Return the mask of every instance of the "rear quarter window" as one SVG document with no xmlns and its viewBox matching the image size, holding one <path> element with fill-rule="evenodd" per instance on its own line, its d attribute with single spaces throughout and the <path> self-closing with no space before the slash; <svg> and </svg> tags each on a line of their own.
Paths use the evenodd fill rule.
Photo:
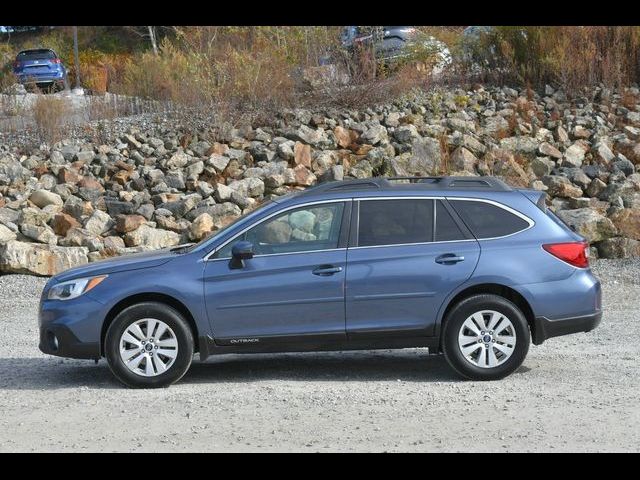
<svg viewBox="0 0 640 480">
<path fill-rule="evenodd" d="M 516 233 L 526 229 L 530 226 L 529 222 L 515 214 L 499 206 L 489 203 L 471 200 L 454 200 L 450 199 L 450 203 L 476 238 L 489 238 L 500 237 Z"/>
</svg>

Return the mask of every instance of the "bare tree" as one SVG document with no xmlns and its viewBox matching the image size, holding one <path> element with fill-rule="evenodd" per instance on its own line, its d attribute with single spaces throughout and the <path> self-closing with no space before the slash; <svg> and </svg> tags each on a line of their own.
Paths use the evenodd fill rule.
<svg viewBox="0 0 640 480">
<path fill-rule="evenodd" d="M 141 37 L 148 37 L 151 43 L 152 48 L 155 55 L 159 55 L 158 43 L 157 38 L 158 40 L 157 26 L 143 26 L 145 27 L 137 26 L 128 26 L 124 27 L 131 31 L 135 33 Z"/>
<path fill-rule="evenodd" d="M 147 26 L 148 32 L 149 37 L 152 45 L 153 50 L 155 55 L 158 55 L 158 50 L 156 33 L 155 26 Z"/>
</svg>

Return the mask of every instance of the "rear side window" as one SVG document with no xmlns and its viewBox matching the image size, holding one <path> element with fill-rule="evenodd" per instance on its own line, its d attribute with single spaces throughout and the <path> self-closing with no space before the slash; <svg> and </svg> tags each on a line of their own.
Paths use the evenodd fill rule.
<svg viewBox="0 0 640 480">
<path fill-rule="evenodd" d="M 443 204 L 442 201 L 438 200 L 436 208 L 436 241 L 448 241 L 465 240 L 466 237 Z"/>
<path fill-rule="evenodd" d="M 388 245 L 433 242 L 433 201 L 429 199 L 408 199 L 406 200 L 372 200 L 360 201 L 358 240 L 358 246 Z"/>
<path fill-rule="evenodd" d="M 461 200 L 449 200 L 452 206 L 472 232 L 476 238 L 488 238 L 499 237 L 509 235 L 525 229 L 529 227 L 529 223 L 522 218 L 498 206 L 486 202 Z"/>
</svg>

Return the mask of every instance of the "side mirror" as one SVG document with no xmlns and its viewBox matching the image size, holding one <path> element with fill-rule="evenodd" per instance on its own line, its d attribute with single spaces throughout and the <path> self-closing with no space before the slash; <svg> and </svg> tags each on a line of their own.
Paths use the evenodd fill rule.
<svg viewBox="0 0 640 480">
<path fill-rule="evenodd" d="M 232 269 L 237 269 L 244 268 L 244 260 L 252 259 L 254 255 L 253 248 L 253 243 L 246 241 L 238 241 L 232 248 L 232 258 L 229 263 L 229 267 Z"/>
</svg>

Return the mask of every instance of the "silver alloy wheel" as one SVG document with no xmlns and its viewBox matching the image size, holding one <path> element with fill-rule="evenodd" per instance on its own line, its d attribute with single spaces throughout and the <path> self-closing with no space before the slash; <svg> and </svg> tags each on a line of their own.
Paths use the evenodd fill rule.
<svg viewBox="0 0 640 480">
<path fill-rule="evenodd" d="M 177 358 L 178 344 L 176 336 L 172 329 L 164 322 L 156 319 L 146 318 L 137 321 L 129 325 L 121 337 L 119 347 L 120 357 L 129 370 L 138 375 L 148 377 L 160 375 L 169 369 Z"/>
<path fill-rule="evenodd" d="M 514 326 L 508 318 L 499 312 L 491 310 L 481 310 L 468 317 L 460 328 L 458 339 L 459 348 L 466 360 L 475 366 L 483 368 L 494 368 L 504 363 L 514 353 L 516 342 L 516 334 Z"/>
</svg>

